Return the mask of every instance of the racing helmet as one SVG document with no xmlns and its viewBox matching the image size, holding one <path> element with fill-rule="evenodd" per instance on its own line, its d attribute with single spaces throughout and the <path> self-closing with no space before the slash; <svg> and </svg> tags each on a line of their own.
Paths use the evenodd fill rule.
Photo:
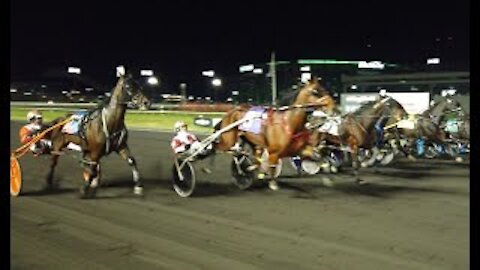
<svg viewBox="0 0 480 270">
<path fill-rule="evenodd" d="M 27 120 L 29 121 L 33 121 L 31 120 L 41 118 L 43 117 L 41 112 L 37 110 L 32 110 L 27 113 Z"/>
<path fill-rule="evenodd" d="M 387 92 L 386 89 L 382 89 L 379 91 L 379 95 L 382 97 L 386 97 L 387 96 Z"/>
<path fill-rule="evenodd" d="M 179 121 L 175 122 L 174 126 L 174 130 L 175 132 L 179 132 L 182 127 L 187 127 L 187 124 L 183 121 Z"/>
</svg>

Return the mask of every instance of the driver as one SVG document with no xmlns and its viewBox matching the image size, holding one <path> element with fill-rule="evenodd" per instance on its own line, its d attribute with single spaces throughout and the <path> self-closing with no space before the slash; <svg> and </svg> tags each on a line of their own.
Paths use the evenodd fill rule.
<svg viewBox="0 0 480 270">
<path fill-rule="evenodd" d="M 374 126 L 377 135 L 377 139 L 374 146 L 371 150 L 372 150 L 372 157 L 368 160 L 361 164 L 365 167 L 373 165 L 376 160 L 377 157 L 380 153 L 380 149 L 383 147 L 384 143 L 384 127 L 387 122 L 389 119 L 390 115 L 385 113 L 383 113 L 376 122 Z M 379 99 L 382 99 L 387 97 L 386 90 L 382 89 L 379 93 Z"/>
<path fill-rule="evenodd" d="M 188 131 L 188 126 L 185 122 L 181 121 L 177 121 L 174 125 L 174 131 L 176 135 L 172 139 L 171 144 L 172 150 L 178 155 L 176 156 L 181 156 L 186 157 L 191 154 L 200 147 L 202 147 L 200 142 L 196 136 Z M 200 152 L 200 155 L 207 156 L 209 152 L 212 148 L 212 145 L 210 145 Z M 204 172 L 208 173 L 212 172 L 206 167 L 202 169 Z"/>
<path fill-rule="evenodd" d="M 29 123 L 25 125 L 21 128 L 19 132 L 20 142 L 23 144 L 30 142 L 35 136 L 38 133 L 44 128 L 43 123 L 43 118 L 42 113 L 38 110 L 32 110 L 27 113 L 27 120 Z M 52 144 L 50 140 L 42 139 L 30 146 L 30 149 L 35 156 L 46 154 L 49 152 Z"/>
</svg>

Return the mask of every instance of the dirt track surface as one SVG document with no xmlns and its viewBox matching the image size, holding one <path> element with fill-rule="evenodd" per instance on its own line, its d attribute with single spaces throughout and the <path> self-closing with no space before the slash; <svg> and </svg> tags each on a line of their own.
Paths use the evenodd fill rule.
<svg viewBox="0 0 480 270">
<path fill-rule="evenodd" d="M 61 157 L 56 175 L 60 186 L 57 192 L 49 193 L 42 191 L 49 164 L 48 157 L 33 158 L 30 154 L 20 160 L 25 178 L 21 196 L 11 199 L 11 269 L 285 269 L 469 269 L 469 164 L 457 164 L 451 161 L 398 161 L 388 167 L 362 171 L 363 178 L 371 182 L 366 186 L 356 186 L 350 174 L 341 174 L 331 179 L 336 183 L 333 187 L 323 186 L 321 176 L 297 178 L 286 160 L 280 183 L 282 190 L 275 192 L 262 187 L 240 192 L 231 182 L 229 168 L 230 157 L 226 155 L 217 156 L 212 175 L 207 175 L 200 172 L 203 161 L 196 164 L 197 174 L 197 189 L 192 198 L 179 198 L 170 185 L 172 160 L 168 144 L 172 134 L 131 131 L 129 140 L 131 149 L 138 162 L 145 184 L 145 198 L 134 197 L 132 193 L 132 176 L 128 165 L 114 153 L 102 160 L 103 181 L 95 200 L 79 200 L 78 189 L 82 182 L 82 170 L 77 160 L 78 155 L 71 153 Z M 11 122 L 12 149 L 18 146 L 17 133 L 20 124 Z"/>
</svg>

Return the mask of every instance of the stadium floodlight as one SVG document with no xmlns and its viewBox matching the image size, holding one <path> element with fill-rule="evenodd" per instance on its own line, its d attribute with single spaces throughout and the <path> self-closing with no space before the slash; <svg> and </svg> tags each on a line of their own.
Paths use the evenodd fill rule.
<svg viewBox="0 0 480 270">
<path fill-rule="evenodd" d="M 385 68 L 385 64 L 380 61 L 369 61 L 371 62 L 364 61 L 360 61 L 358 64 L 358 68 L 375 69 L 383 69 Z"/>
<path fill-rule="evenodd" d="M 241 73 L 252 71 L 254 70 L 254 66 L 253 64 L 249 64 L 247 65 L 243 65 L 239 67 L 240 74 Z"/>
<path fill-rule="evenodd" d="M 222 85 L 222 83 L 221 79 L 217 78 L 214 78 L 211 83 L 213 84 L 211 85 L 218 87 Z"/>
<path fill-rule="evenodd" d="M 202 75 L 204 76 L 213 78 L 215 74 L 216 73 L 212 70 L 208 70 L 206 71 L 202 71 Z"/>
<path fill-rule="evenodd" d="M 238 96 L 239 95 L 239 91 L 232 91 L 232 95 L 234 96 Z"/>
<path fill-rule="evenodd" d="M 81 74 L 81 69 L 77 67 L 68 67 L 68 68 L 67 72 L 71 74 Z"/>
<path fill-rule="evenodd" d="M 439 64 L 440 62 L 440 58 L 431 58 L 427 59 L 427 65 Z"/>
<path fill-rule="evenodd" d="M 154 72 L 153 74 L 153 70 L 141 70 L 140 73 L 141 76 L 153 76 Z"/>
<path fill-rule="evenodd" d="M 358 88 L 357 85 L 353 84 L 352 86 L 351 84 L 351 89 L 356 90 Z"/>
<path fill-rule="evenodd" d="M 89 92 L 94 90 L 95 89 L 91 87 L 87 87 L 86 89 L 85 87 L 85 91 Z"/>
<path fill-rule="evenodd" d="M 195 99 L 194 96 L 188 96 L 188 100 L 194 100 Z"/>
<path fill-rule="evenodd" d="M 302 66 L 301 68 L 300 66 L 300 71 L 306 72 L 311 71 L 311 67 L 309 66 Z"/>
<path fill-rule="evenodd" d="M 259 68 L 255 68 L 253 71 L 253 73 L 258 74 L 263 74 L 263 69 Z"/>
<path fill-rule="evenodd" d="M 205 96 L 205 100 L 209 100 L 210 102 L 211 98 L 212 97 L 207 96 L 206 98 Z"/>
<path fill-rule="evenodd" d="M 152 77 L 149 77 L 147 81 L 149 83 L 147 84 L 154 85 L 158 85 L 158 79 L 154 76 L 150 76 Z"/>
<path fill-rule="evenodd" d="M 10 93 L 16 93 L 19 91 L 17 89 L 11 88 L 10 91 Z"/>
</svg>

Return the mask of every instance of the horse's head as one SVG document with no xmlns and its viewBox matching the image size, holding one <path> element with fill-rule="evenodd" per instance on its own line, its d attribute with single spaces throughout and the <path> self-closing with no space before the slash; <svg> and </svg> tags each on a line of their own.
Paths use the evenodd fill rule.
<svg viewBox="0 0 480 270">
<path fill-rule="evenodd" d="M 294 102 L 293 105 L 307 105 L 323 107 L 329 112 L 333 110 L 335 106 L 335 102 L 328 92 L 319 82 L 318 78 L 314 78 L 307 83 L 299 90 Z"/>
<path fill-rule="evenodd" d="M 445 113 L 462 111 L 462 107 L 459 101 L 450 96 L 442 96 L 439 102 L 432 101 L 431 103 L 431 107 L 425 112 L 438 117 Z"/>
<path fill-rule="evenodd" d="M 462 112 L 463 109 L 459 101 L 450 96 L 446 96 L 448 97 L 445 97 L 446 106 L 445 107 L 446 112 Z"/>
<path fill-rule="evenodd" d="M 143 90 L 139 83 L 135 80 L 134 80 L 132 74 L 128 74 L 120 77 L 119 82 L 122 86 L 125 94 L 123 96 L 123 102 L 130 102 L 136 107 L 143 109 L 147 109 L 151 106 L 151 102 L 148 98 L 143 92 Z"/>
<path fill-rule="evenodd" d="M 390 116 L 391 119 L 395 121 L 399 121 L 408 117 L 408 114 L 402 105 L 396 100 L 392 98 L 388 98 L 384 103 L 386 108 L 386 110 Z"/>
</svg>

